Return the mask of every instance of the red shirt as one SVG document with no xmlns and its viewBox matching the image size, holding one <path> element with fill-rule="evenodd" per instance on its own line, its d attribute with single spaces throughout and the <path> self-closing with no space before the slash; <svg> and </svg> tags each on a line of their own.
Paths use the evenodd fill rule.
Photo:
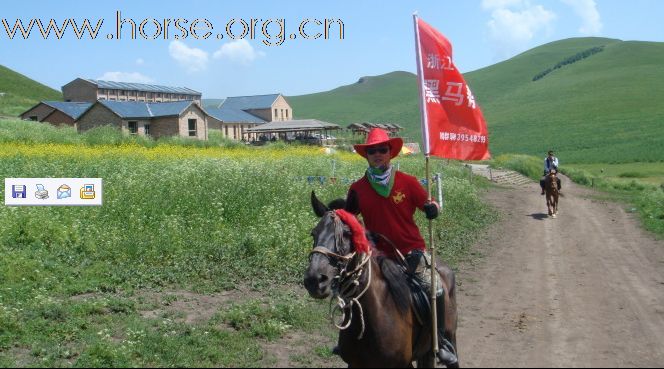
<svg viewBox="0 0 664 369">
<path fill-rule="evenodd" d="M 393 188 L 388 198 L 380 196 L 371 186 L 366 176 L 352 184 L 349 191 L 356 191 L 359 201 L 359 211 L 363 218 L 366 228 L 370 231 L 382 234 L 392 241 L 403 255 L 415 249 L 425 250 L 426 246 L 414 219 L 416 208 L 422 210 L 428 199 L 427 193 L 416 178 L 396 170 Z M 392 246 L 383 241 L 378 240 L 377 248 L 388 256 L 394 256 Z"/>
</svg>

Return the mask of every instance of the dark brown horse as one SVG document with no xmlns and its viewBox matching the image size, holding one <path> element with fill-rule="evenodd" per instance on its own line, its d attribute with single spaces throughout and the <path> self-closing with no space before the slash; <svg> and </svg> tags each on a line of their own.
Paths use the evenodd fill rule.
<svg viewBox="0 0 664 369">
<path fill-rule="evenodd" d="M 335 323 L 340 330 L 338 341 L 338 354 L 351 367 L 411 367 L 414 360 L 419 366 L 433 366 L 431 324 L 423 326 L 417 322 L 411 303 L 411 294 L 403 271 L 393 260 L 355 252 L 351 230 L 333 209 L 343 208 L 351 213 L 356 213 L 357 201 L 350 196 L 347 204 L 342 200 L 337 200 L 326 207 L 312 192 L 312 205 L 317 216 L 321 218 L 318 224 L 313 230 L 314 248 L 310 255 L 309 266 L 305 274 L 304 285 L 312 297 L 319 299 L 330 297 L 338 299 L 343 315 L 340 323 Z M 454 274 L 450 268 L 445 266 L 438 269 L 445 293 L 445 337 L 456 347 L 456 334 L 457 318 Z"/>
<path fill-rule="evenodd" d="M 558 210 L 559 192 L 557 182 L 557 171 L 552 169 L 545 179 L 545 186 L 546 200 L 548 211 L 548 215 L 554 218 L 557 216 Z"/>
</svg>

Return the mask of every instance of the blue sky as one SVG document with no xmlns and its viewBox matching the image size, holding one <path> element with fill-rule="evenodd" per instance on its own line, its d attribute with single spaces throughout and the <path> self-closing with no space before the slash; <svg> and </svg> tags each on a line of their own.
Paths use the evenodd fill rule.
<svg viewBox="0 0 664 369">
<path fill-rule="evenodd" d="M 664 27 L 658 25 L 664 13 L 664 0 L 447 0 L 396 2 L 376 1 L 209 1 L 205 0 L 173 1 L 46 1 L 24 0 L 3 3 L 0 18 L 12 29 L 19 18 L 27 28 L 31 19 L 40 19 L 45 25 L 53 18 L 60 26 L 68 19 L 74 19 L 79 27 L 85 18 L 95 26 L 103 19 L 98 37 L 77 39 L 70 26 L 59 40 L 53 32 L 45 41 L 35 25 L 27 39 L 17 34 L 10 40 L 4 24 L 0 23 L 0 64 L 56 89 L 78 77 L 187 87 L 203 92 L 204 99 L 280 92 L 288 96 L 320 92 L 353 83 L 363 76 L 377 75 L 399 70 L 415 72 L 414 43 L 412 13 L 416 10 L 422 18 L 448 37 L 454 46 L 454 61 L 462 72 L 469 72 L 499 62 L 531 48 L 553 41 L 573 37 L 596 36 L 632 40 L 664 42 Z M 131 39 L 131 24 L 123 24 L 121 40 L 107 38 L 116 33 L 116 17 L 118 10 L 123 20 L 132 19 L 138 27 L 145 20 L 144 34 L 151 38 L 159 32 L 154 22 L 163 25 L 165 19 L 173 19 L 154 40 L 144 40 L 136 29 L 136 40 Z M 344 31 L 343 40 L 339 36 L 339 22 L 332 23 L 330 39 L 313 37 L 325 28 L 314 23 L 327 19 L 342 20 Z M 255 38 L 238 39 L 243 30 L 242 20 L 248 25 L 255 19 Z M 199 39 L 195 39 L 188 29 L 197 18 Z M 279 46 L 277 36 L 283 24 L 286 39 Z M 210 38 L 202 39 L 208 31 L 204 21 L 209 21 L 213 28 Z M 174 23 L 179 17 L 180 26 L 187 29 L 186 39 Z M 236 40 L 231 39 L 226 31 L 228 23 Z M 299 32 L 299 26 L 308 19 L 303 29 L 307 39 Z M 263 24 L 267 27 L 268 38 L 261 33 Z M 164 29 L 168 29 L 168 39 L 164 39 Z"/>
</svg>

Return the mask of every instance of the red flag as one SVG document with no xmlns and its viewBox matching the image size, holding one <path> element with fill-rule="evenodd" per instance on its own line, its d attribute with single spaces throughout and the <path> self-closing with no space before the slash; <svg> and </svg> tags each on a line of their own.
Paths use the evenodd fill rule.
<svg viewBox="0 0 664 369">
<path fill-rule="evenodd" d="M 485 160 L 490 158 L 488 147 L 488 134 L 484 117 L 468 85 L 452 61 L 452 46 L 445 36 L 414 15 L 418 66 L 418 78 L 420 85 L 420 106 L 422 118 L 424 153 L 445 158 L 464 160 Z"/>
</svg>

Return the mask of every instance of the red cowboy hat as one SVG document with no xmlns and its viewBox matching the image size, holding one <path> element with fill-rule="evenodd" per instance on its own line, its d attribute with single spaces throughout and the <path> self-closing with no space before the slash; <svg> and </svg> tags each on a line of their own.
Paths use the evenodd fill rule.
<svg viewBox="0 0 664 369">
<path fill-rule="evenodd" d="M 365 144 L 360 144 L 354 145 L 355 151 L 360 155 L 365 158 L 367 158 L 366 148 L 372 147 L 387 143 L 389 145 L 391 152 L 391 158 L 398 156 L 403 146 L 403 140 L 400 138 L 390 138 L 388 134 L 385 130 L 378 128 L 374 128 L 367 134 L 367 139 Z"/>
</svg>

